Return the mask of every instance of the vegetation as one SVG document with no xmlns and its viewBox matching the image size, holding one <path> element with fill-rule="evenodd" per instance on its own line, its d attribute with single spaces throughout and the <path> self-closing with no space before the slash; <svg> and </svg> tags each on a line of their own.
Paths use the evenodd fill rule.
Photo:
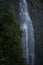
<svg viewBox="0 0 43 65">
<path fill-rule="evenodd" d="M 21 42 L 22 32 L 20 28 L 19 22 L 15 14 L 13 16 L 13 12 L 12 14 L 9 4 L 8 6 L 8 3 L 7 3 L 2 0 L 0 0 L 0 65 L 26 65 L 25 59 L 23 58 L 22 53 Z"/>
</svg>

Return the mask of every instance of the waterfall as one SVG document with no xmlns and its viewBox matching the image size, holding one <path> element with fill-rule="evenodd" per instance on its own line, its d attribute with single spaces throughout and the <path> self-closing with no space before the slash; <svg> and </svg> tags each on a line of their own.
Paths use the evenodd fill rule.
<svg viewBox="0 0 43 65">
<path fill-rule="evenodd" d="M 23 52 L 23 56 L 26 60 L 27 63 L 33 65 L 34 65 L 34 31 L 32 21 L 29 15 L 28 8 L 26 0 L 20 0 L 19 6 L 19 10 L 20 22 L 21 22 L 20 26 L 23 31 L 22 38 L 22 42 Z"/>
</svg>

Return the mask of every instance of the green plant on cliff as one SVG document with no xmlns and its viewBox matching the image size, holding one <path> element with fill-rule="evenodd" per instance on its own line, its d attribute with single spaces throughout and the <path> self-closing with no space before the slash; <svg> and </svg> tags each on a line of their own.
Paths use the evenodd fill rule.
<svg viewBox="0 0 43 65">
<path fill-rule="evenodd" d="M 1 4 L 0 5 L 0 65 L 26 65 L 26 63 L 22 56 L 22 52 L 21 43 L 22 32 L 20 28 L 19 22 L 15 14 L 14 16 L 13 14 L 10 10 L 10 8 L 7 4 L 6 6 L 6 2 L 5 4 L 3 0 L 0 0 Z"/>
</svg>

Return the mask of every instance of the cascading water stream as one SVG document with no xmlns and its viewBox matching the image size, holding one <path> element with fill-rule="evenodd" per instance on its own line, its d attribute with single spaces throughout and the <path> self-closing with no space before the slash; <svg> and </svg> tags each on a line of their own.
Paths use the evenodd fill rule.
<svg viewBox="0 0 43 65">
<path fill-rule="evenodd" d="M 19 7 L 19 14 L 21 23 L 20 26 L 23 31 L 22 40 L 23 51 L 23 55 L 26 60 L 27 63 L 33 65 L 34 65 L 34 31 L 32 22 L 29 15 L 28 8 L 26 0 L 20 0 Z"/>
</svg>

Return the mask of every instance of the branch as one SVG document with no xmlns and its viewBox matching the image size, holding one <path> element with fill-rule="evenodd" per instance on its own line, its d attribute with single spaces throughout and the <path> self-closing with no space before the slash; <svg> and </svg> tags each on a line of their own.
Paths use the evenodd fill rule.
<svg viewBox="0 0 43 65">
<path fill-rule="evenodd" d="M 1 58 L 0 60 L 3 60 L 1 61 L 8 59 L 8 57 L 4 57 L 6 58 Z"/>
<path fill-rule="evenodd" d="M 35 6 L 39 9 L 43 9 L 43 7 L 39 7 L 38 3 L 34 3 L 30 0 L 29 1 L 31 5 L 31 6 Z"/>
</svg>

